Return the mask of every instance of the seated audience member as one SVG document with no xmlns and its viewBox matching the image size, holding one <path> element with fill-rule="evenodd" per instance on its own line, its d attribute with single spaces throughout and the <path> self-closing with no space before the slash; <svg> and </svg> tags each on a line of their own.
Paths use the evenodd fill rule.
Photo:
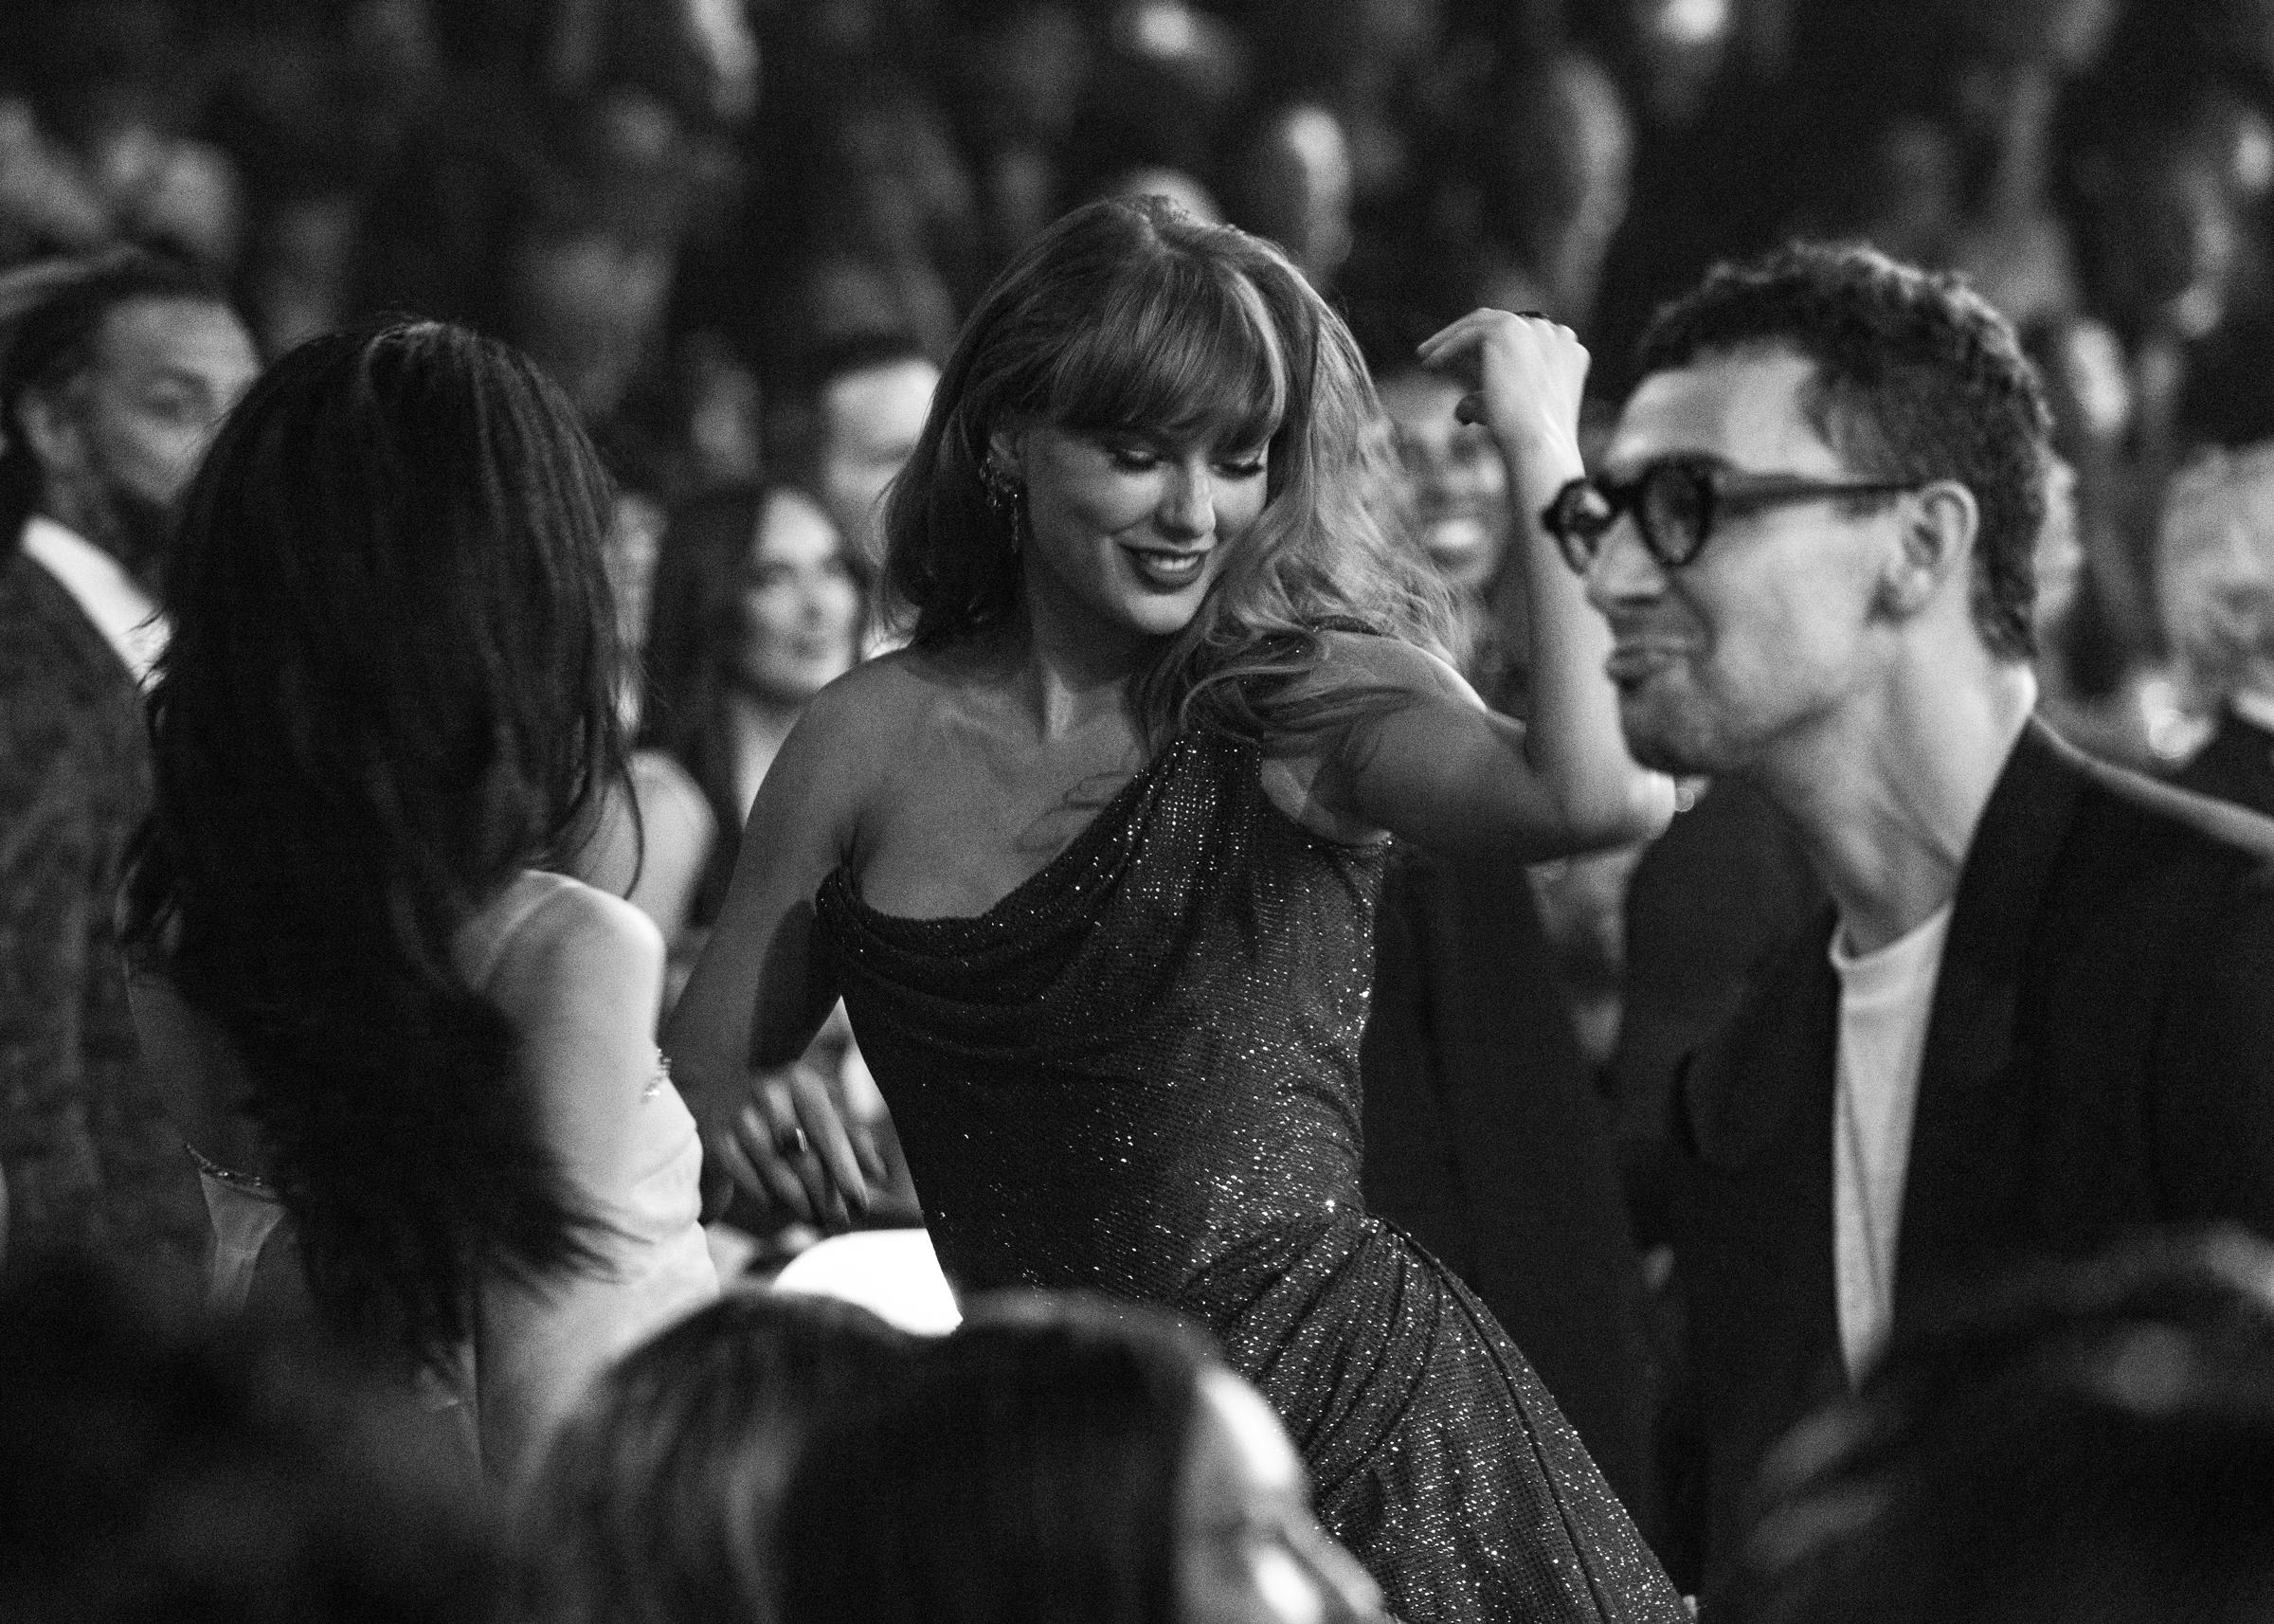
<svg viewBox="0 0 2274 1624">
<path fill-rule="evenodd" d="M 777 750 L 811 696 L 857 662 L 869 579 L 865 567 L 823 509 L 798 488 L 777 484 L 727 493 L 699 501 L 678 515 L 665 538 L 653 591 L 641 718 L 641 755 L 660 754 L 683 771 L 706 811 L 700 820 L 667 811 L 647 827 L 642 867 L 691 876 L 681 908 L 659 910 L 656 920 L 671 937 L 689 926 L 705 929 L 716 916 L 752 801 Z"/>
<path fill-rule="evenodd" d="M 780 1537 L 783 1624 L 860 1619 L 866 1624 L 1282 1624 L 1382 1620 L 1378 1593 L 1357 1562 L 1318 1526 L 1304 1469 L 1272 1408 L 1178 1322 L 1133 1305 L 1035 1296 L 984 1303 L 963 1328 L 920 1355 L 913 1380 L 884 1401 L 820 1428 L 801 1458 L 787 1492 Z"/>
<path fill-rule="evenodd" d="M 131 1290 L 120 1274 L 60 1256 L 14 1274 L 0 1291 L 0 1615 L 14 1624 L 139 1624 L 151 1620 L 231 1620 L 241 1624 L 484 1624 L 499 1618 L 510 1582 L 506 1550 L 452 1444 L 394 1393 L 294 1338 L 242 1323 L 217 1329 L 181 1304 Z"/>
<path fill-rule="evenodd" d="M 194 1262 L 205 1228 L 195 1182 L 138 1068 L 118 957 L 113 908 L 129 841 L 149 806 L 150 765 L 139 688 L 165 636 L 153 601 L 170 510 L 208 431 L 249 384 L 258 367 L 249 338 L 214 282 L 169 261 L 129 252 L 81 263 L 27 267 L 0 280 L 0 1167 L 11 1202 L 11 1246 L 18 1255 L 72 1247 Z"/>
<path fill-rule="evenodd" d="M 620 773 L 619 660 L 602 551 L 611 489 L 564 395 L 514 351 L 443 323 L 316 338 L 277 363 L 226 422 L 188 493 L 166 583 L 173 631 L 152 700 L 156 807 L 130 890 L 135 1014 L 146 1057 L 201 1174 L 213 1231 L 211 1299 L 228 1308 L 261 1286 L 302 1286 L 319 1322 L 352 1346 L 475 1401 L 481 1454 L 496 1474 L 514 1474 L 595 1372 L 717 1289 L 698 1219 L 699 1142 L 654 1045 L 664 950 L 654 925 L 625 902 L 550 871 L 583 843 L 602 785 Z"/>
<path fill-rule="evenodd" d="M 1647 767 L 1749 781 L 1794 826 L 1834 905 L 1762 966 L 1729 1025 L 1688 1065 L 1678 1088 L 1672 1237 L 1691 1380 L 1670 1464 L 1697 1487 L 1685 1531 L 1702 1542 L 1707 1597 L 1737 1549 L 1746 1491 L 1763 1454 L 1809 1407 L 1853 1382 L 1930 1292 L 2021 1258 L 2090 1253 L 2140 1226 L 2230 1220 L 2274 1236 L 2274 823 L 2084 758 L 2033 718 L 2031 562 L 2048 494 L 2046 406 L 2009 325 L 1958 281 L 1905 268 L 1865 247 L 1801 244 L 1716 273 L 1659 317 L 1598 474 L 1557 497 L 1553 524 L 1614 635 L 1611 669 L 1629 749 Z M 1698 1578 L 1692 1556 L 1674 1551 L 1677 1578 Z"/>
<path fill-rule="evenodd" d="M 2160 602 L 2168 639 L 2193 701 L 2216 718 L 2215 732 L 2174 780 L 2187 788 L 2274 815 L 2274 444 L 2237 454 L 2215 453 L 2179 476 L 2167 496 L 2161 541 Z"/>
<path fill-rule="evenodd" d="M 2059 1271 L 1971 1299 L 1961 1311 L 1897 1343 L 1857 1394 L 1808 1421 L 1772 1458 L 1768 1507 L 1747 1544 L 1726 1612 L 1733 1624 L 2253 1624 L 2274 1615 L 2274 1251 L 2232 1234 L 2194 1246 L 2157 1247 Z"/>
<path fill-rule="evenodd" d="M 824 1298 L 736 1290 L 628 1355 L 598 1380 L 551 1445 L 523 1522 L 530 1616 L 555 1624 L 761 1624 L 775 1617 L 773 1526 L 796 1455 L 811 1427 L 848 1403 L 875 1401 L 909 1373 L 915 1344 L 864 1310 Z"/>
<path fill-rule="evenodd" d="M 879 574 L 883 563 L 882 503 L 886 489 L 915 447 L 929 412 L 940 369 L 914 338 L 889 334 L 856 337 L 823 345 L 806 357 L 778 434 L 789 442 L 783 460 L 788 466 L 809 470 L 810 484 L 868 580 Z"/>
<path fill-rule="evenodd" d="M 1374 997 L 1361 1053 L 1366 1202 L 1460 1274 L 1482 1297 L 1529 1358 L 1614 1489 L 1648 1528 L 1651 1489 L 1648 1388 L 1639 1263 L 1625 1223 L 1609 1120 L 1576 1038 L 1529 877 L 1520 865 L 1456 861 L 1401 845 L 1394 855 L 1376 916 Z M 1507 473 L 1486 427 L 1455 421 L 1461 384 L 1407 363 L 1381 368 L 1381 397 L 1398 443 L 1411 533 L 1455 600 L 1469 677 L 1489 705 L 1521 714 L 1525 676 L 1509 653 L 1524 646 L 1525 562 L 1507 556 L 1514 531 Z"/>
</svg>

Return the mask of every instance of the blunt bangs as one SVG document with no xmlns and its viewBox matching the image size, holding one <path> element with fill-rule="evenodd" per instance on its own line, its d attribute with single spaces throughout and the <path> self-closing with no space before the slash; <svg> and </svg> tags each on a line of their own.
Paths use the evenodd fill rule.
<svg viewBox="0 0 2274 1624">
<path fill-rule="evenodd" d="M 1261 446 L 1275 435 L 1286 418 L 1290 389 L 1288 362 L 1268 305 L 1248 276 L 1181 254 L 1144 257 L 1109 287 L 1096 316 L 1080 324 L 1065 346 L 1045 366 L 1038 389 L 1040 410 L 1051 422 L 1072 431 L 1133 430 L 1225 447 Z"/>
</svg>

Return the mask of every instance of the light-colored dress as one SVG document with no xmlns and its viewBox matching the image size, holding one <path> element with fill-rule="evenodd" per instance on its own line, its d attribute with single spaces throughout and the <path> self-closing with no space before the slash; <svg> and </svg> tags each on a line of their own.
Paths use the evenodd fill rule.
<svg viewBox="0 0 2274 1624">
<path fill-rule="evenodd" d="M 461 1401 L 478 1420 L 485 1461 L 493 1472 L 510 1475 L 573 1404 L 588 1381 L 620 1355 L 717 1294 L 717 1280 L 700 1222 L 701 1146 L 695 1125 L 659 1056 L 623 1131 L 604 1146 L 555 1146 L 571 1200 L 597 1222 L 588 1237 L 598 1266 L 538 1284 L 485 1282 L 479 1297 L 476 1338 L 444 1401 Z M 208 1281 L 208 1303 L 224 1312 L 244 1307 L 264 1254 L 274 1255 L 280 1228 L 290 1228 L 275 1191 L 257 1178 L 219 1166 L 193 1150 L 214 1232 Z M 456 958 L 471 987 L 490 996 L 515 943 L 566 896 L 587 888 L 567 876 L 528 870 L 461 930 Z"/>
</svg>

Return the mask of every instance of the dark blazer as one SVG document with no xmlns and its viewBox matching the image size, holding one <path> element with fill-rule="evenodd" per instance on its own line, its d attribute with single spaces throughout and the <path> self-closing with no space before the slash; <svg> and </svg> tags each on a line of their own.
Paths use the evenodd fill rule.
<svg viewBox="0 0 2274 1624">
<path fill-rule="evenodd" d="M 7 1177 L 11 1260 L 58 1246 L 195 1262 L 208 1227 L 195 1177 L 154 1093 L 140 1075 L 115 932 L 114 903 L 127 846 L 149 807 L 152 773 L 140 698 L 131 675 L 64 587 L 9 540 L 0 555 L 0 1164 Z"/>
<path fill-rule="evenodd" d="M 1404 1230 L 1475 1290 L 1531 1362 L 1613 1488 L 1648 1530 L 1654 1497 L 1651 1473 L 1651 1397 L 1640 1270 L 1620 1200 L 1608 1108 L 1594 1088 L 1554 977 L 1549 948 L 1525 872 L 1516 864 L 1446 860 L 1402 846 L 1395 854 L 1377 915 L 1374 1003 L 1362 1048 L 1364 1152 L 1361 1181 L 1369 1208 Z"/>
<path fill-rule="evenodd" d="M 2274 1237 L 2274 822 L 2089 760 L 2034 722 L 2023 733 L 1993 792 L 1963 864 L 1925 1042 L 1895 1276 L 1895 1328 L 1916 1322 L 1923 1304 L 1980 1274 L 2031 1256 L 2090 1254 L 2144 1225 L 2230 1218 Z M 1709 1595 L 1742 1536 L 1752 1480 L 1765 1453 L 1808 1410 L 1844 1385 L 1834 1310 L 1832 1143 L 1839 986 L 1828 956 L 1830 911 L 1765 965 L 1728 1028 L 1688 1066 L 1677 1092 L 1676 1274 L 1687 1319 L 1690 1384 L 1668 1465 L 1685 1489 L 1686 1525 L 1703 1532 L 1703 1579 Z"/>
<path fill-rule="evenodd" d="M 2274 816 L 2274 734 L 2229 710 L 2211 738 L 2171 781 L 2182 787 Z"/>
</svg>

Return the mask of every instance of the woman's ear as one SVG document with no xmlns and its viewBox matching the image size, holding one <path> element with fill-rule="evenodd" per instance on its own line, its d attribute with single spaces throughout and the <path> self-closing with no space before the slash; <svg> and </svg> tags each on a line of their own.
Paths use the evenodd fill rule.
<svg viewBox="0 0 2274 1624">
<path fill-rule="evenodd" d="M 1022 480 L 1024 477 L 1023 457 L 1025 436 L 1015 428 L 1002 427 L 991 431 L 988 437 L 988 460 L 1012 478 Z"/>
</svg>

